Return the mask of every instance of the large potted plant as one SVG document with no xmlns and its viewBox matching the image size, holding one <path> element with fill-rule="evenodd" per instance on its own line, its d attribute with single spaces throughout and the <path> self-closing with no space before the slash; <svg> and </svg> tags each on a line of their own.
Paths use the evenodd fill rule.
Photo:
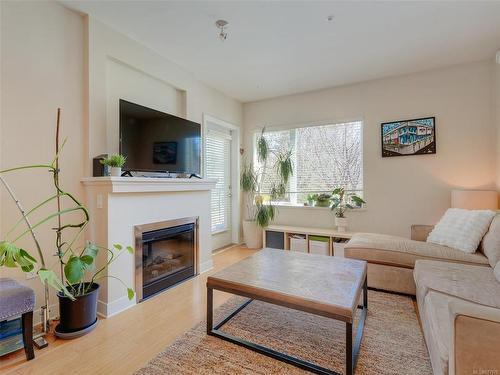
<svg viewBox="0 0 500 375">
<path fill-rule="evenodd" d="M 122 244 L 113 244 L 113 250 L 97 246 L 91 243 L 87 243 L 80 253 L 70 255 L 64 267 L 64 274 L 66 282 L 66 287 L 71 296 L 60 290 L 57 295 L 59 300 L 60 322 L 56 329 L 56 334 L 62 337 L 66 335 L 73 336 L 75 332 L 79 332 L 85 330 L 93 325 L 97 322 L 97 301 L 100 285 L 96 282 L 105 277 L 111 277 L 118 280 L 123 283 L 120 279 L 110 276 L 104 274 L 108 266 L 124 253 Z M 100 249 L 109 253 L 107 262 L 98 269 L 96 267 L 96 260 Z M 129 299 L 133 298 L 135 294 L 133 290 L 124 284 Z M 126 250 L 129 254 L 133 254 L 133 248 L 127 245 Z"/>
<path fill-rule="evenodd" d="M 277 151 L 271 150 L 265 137 L 265 129 L 263 129 L 257 139 L 257 158 L 258 164 L 257 168 L 251 163 L 245 163 L 242 169 L 240 180 L 240 184 L 242 191 L 246 193 L 246 205 L 247 209 L 245 218 L 242 222 L 244 241 L 249 248 L 262 248 L 262 228 L 268 226 L 275 216 L 276 209 L 273 203 L 274 200 L 285 196 L 286 192 L 286 187 L 290 178 L 293 174 L 293 165 L 291 157 L 292 153 L 290 149 Z M 269 192 L 264 192 L 263 188 L 264 180 L 271 174 L 275 177 Z M 270 161 L 270 156 L 273 156 L 274 161 Z"/>
<path fill-rule="evenodd" d="M 331 199 L 332 203 L 331 210 L 334 211 L 335 217 L 335 224 L 339 232 L 346 232 L 348 225 L 348 220 L 345 214 L 347 210 L 353 209 L 357 207 L 361 207 L 366 202 L 360 197 L 353 193 L 346 193 L 345 188 L 339 187 L 333 190 Z"/>
<path fill-rule="evenodd" d="M 36 272 L 45 287 L 45 299 L 43 308 L 46 313 L 49 304 L 48 287 L 56 289 L 60 304 L 60 322 L 56 333 L 66 334 L 71 333 L 71 337 L 76 337 L 79 332 L 87 332 L 90 326 L 95 326 L 99 285 L 97 281 L 104 277 L 116 278 L 114 276 L 105 274 L 107 267 L 123 253 L 124 246 L 116 244 L 110 249 L 89 243 L 79 247 L 79 239 L 90 219 L 88 211 L 74 195 L 62 189 L 59 178 L 60 174 L 59 159 L 60 155 L 59 138 L 59 126 L 60 110 L 58 110 L 58 118 L 56 130 L 56 155 L 51 164 L 36 164 L 0 170 L 0 181 L 18 208 L 21 217 L 0 241 L 0 266 L 19 268 L 24 272 Z M 26 211 L 13 189 L 5 180 L 4 175 L 15 172 L 32 171 L 43 169 L 48 171 L 52 176 L 51 180 L 54 187 L 55 193 L 31 209 Z M 60 265 L 59 276 L 47 266 L 42 248 L 34 229 L 42 229 L 45 224 L 55 231 L 55 246 Z M 31 235 L 36 253 L 20 247 L 15 243 L 27 235 Z M 54 212 L 32 223 L 31 216 L 52 204 L 56 206 Z M 101 249 L 109 253 L 105 264 L 96 265 L 96 257 Z M 131 288 L 127 288 L 128 299 L 132 299 L 135 293 Z M 125 251 L 133 254 L 133 247 L 127 246 Z M 48 317 L 45 315 L 43 325 L 47 326 Z M 63 223 L 63 217 L 68 217 L 71 221 Z M 27 228 L 18 230 L 23 222 Z M 54 220 L 57 222 L 55 226 L 51 225 Z M 48 249 L 45 254 L 51 253 Z"/>
</svg>

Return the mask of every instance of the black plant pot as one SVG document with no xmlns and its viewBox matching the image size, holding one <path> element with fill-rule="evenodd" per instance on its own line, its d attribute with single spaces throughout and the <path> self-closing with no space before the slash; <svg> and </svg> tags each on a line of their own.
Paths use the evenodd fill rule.
<svg viewBox="0 0 500 375">
<path fill-rule="evenodd" d="M 97 320 L 97 303 L 99 291 L 99 284 L 93 283 L 88 292 L 84 295 L 76 297 L 76 299 L 72 300 L 60 293 L 57 294 L 59 299 L 60 322 L 56 329 L 56 333 L 64 333 L 69 334 L 81 331 L 90 331 Z M 89 283 L 85 283 L 85 287 L 88 287 Z"/>
</svg>

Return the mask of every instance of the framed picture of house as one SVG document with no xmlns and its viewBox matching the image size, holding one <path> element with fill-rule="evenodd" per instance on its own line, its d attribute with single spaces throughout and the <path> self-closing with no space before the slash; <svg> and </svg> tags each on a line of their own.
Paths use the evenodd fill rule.
<svg viewBox="0 0 500 375">
<path fill-rule="evenodd" d="M 389 122 L 381 124 L 381 133 L 382 157 L 405 156 L 413 155 L 436 154 L 436 136 L 435 117 L 422 118 L 407 120 Z"/>
<path fill-rule="evenodd" d="M 176 164 L 177 160 L 177 142 L 154 142 L 153 147 L 153 164 Z"/>
</svg>

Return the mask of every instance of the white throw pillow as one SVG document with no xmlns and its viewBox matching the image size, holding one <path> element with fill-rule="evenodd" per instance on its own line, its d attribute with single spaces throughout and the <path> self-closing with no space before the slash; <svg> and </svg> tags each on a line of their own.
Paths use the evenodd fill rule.
<svg viewBox="0 0 500 375">
<path fill-rule="evenodd" d="M 448 246 L 468 253 L 474 253 L 477 249 L 483 237 L 486 233 L 495 214 L 495 211 L 485 210 L 471 210 L 452 208 L 447 210 L 443 217 L 441 218 L 427 238 L 427 242 Z"/>
</svg>

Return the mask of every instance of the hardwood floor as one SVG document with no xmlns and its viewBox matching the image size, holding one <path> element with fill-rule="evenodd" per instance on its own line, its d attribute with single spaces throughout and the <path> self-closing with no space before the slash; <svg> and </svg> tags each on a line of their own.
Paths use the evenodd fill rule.
<svg viewBox="0 0 500 375">
<path fill-rule="evenodd" d="M 152 298 L 112 318 L 100 320 L 98 325 L 93 332 L 83 337 L 68 341 L 49 338 L 50 346 L 41 350 L 35 350 L 35 359 L 27 363 L 22 350 L 1 359 L 0 374 L 86 374 L 107 374 L 129 374 L 140 368 L 162 350 L 178 336 L 206 317 L 206 277 L 212 273 L 240 260 L 256 252 L 243 247 L 235 247 L 214 254 L 214 269 Z M 219 292 L 214 295 L 214 305 L 216 308 L 232 296 Z"/>
</svg>

